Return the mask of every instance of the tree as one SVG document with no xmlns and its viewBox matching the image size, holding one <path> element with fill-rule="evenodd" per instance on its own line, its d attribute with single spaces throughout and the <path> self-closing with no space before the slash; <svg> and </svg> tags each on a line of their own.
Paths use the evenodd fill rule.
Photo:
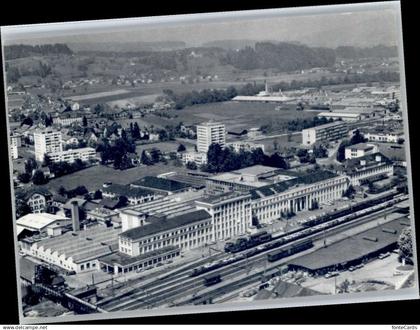
<svg viewBox="0 0 420 330">
<path fill-rule="evenodd" d="M 50 165 L 52 161 L 49 155 L 47 153 L 46 155 L 45 153 L 44 158 L 42 165 L 44 166 L 48 166 Z"/>
<path fill-rule="evenodd" d="M 31 175 L 32 175 L 33 170 L 37 169 L 38 167 L 38 165 L 35 159 L 33 158 L 28 158 L 25 163 L 25 172 Z"/>
<path fill-rule="evenodd" d="M 177 151 L 178 152 L 182 152 L 186 150 L 186 148 L 183 144 L 179 144 Z"/>
<path fill-rule="evenodd" d="M 410 262 L 412 261 L 413 254 L 413 250 L 412 233 L 411 228 L 404 228 L 401 233 L 398 240 L 399 253 L 399 257 L 403 260 Z"/>
<path fill-rule="evenodd" d="M 22 120 L 24 121 L 22 121 L 20 126 L 26 125 L 31 126 L 34 124 L 33 119 L 29 117 L 24 117 L 26 118 Z"/>
<path fill-rule="evenodd" d="M 337 161 L 342 162 L 345 160 L 345 148 L 351 144 L 348 140 L 343 140 L 340 144 L 340 145 L 337 151 L 337 155 L 336 157 Z"/>
<path fill-rule="evenodd" d="M 363 134 L 357 129 L 354 132 L 352 137 L 350 141 L 350 145 L 358 144 L 359 143 L 363 143 L 367 141 L 367 139 L 365 139 Z"/>
<path fill-rule="evenodd" d="M 316 158 L 324 158 L 328 157 L 328 149 L 321 145 L 317 147 L 315 146 L 313 149 L 313 153 Z"/>
<path fill-rule="evenodd" d="M 145 150 L 143 150 L 141 154 L 141 156 L 140 160 L 142 164 L 147 165 L 152 165 L 153 163 L 149 156 L 147 154 Z"/>
<path fill-rule="evenodd" d="M 337 288 L 339 293 L 348 293 L 349 291 L 348 292 L 351 283 L 350 282 L 348 279 L 346 279 L 341 283 L 337 286 Z"/>
<path fill-rule="evenodd" d="M 198 168 L 196 163 L 192 161 L 188 161 L 190 162 L 187 162 L 186 167 L 187 168 L 191 170 L 197 170 L 197 168 Z"/>
<path fill-rule="evenodd" d="M 18 180 L 22 183 L 26 184 L 27 183 L 31 180 L 31 175 L 29 173 L 25 172 L 18 174 Z"/>
<path fill-rule="evenodd" d="M 137 122 L 135 122 L 133 126 L 132 133 L 132 138 L 135 139 L 140 139 L 141 135 L 140 137 L 140 130 Z"/>
<path fill-rule="evenodd" d="M 356 191 L 355 190 L 353 186 L 354 185 L 349 185 L 349 186 L 345 192 L 343 193 L 343 197 L 346 197 L 352 199 Z"/>
<path fill-rule="evenodd" d="M 31 208 L 28 205 L 23 199 L 18 198 L 17 197 L 15 201 L 16 211 L 16 218 L 19 218 L 23 216 L 32 212 Z"/>
<path fill-rule="evenodd" d="M 88 126 L 88 122 L 86 116 L 83 116 L 82 121 L 82 125 L 83 127 L 87 127 Z"/>
<path fill-rule="evenodd" d="M 102 193 L 100 190 L 96 190 L 94 193 L 93 199 L 101 199 L 103 198 Z"/>
<path fill-rule="evenodd" d="M 58 190 L 58 194 L 62 196 L 65 196 L 67 192 L 67 191 L 64 186 L 60 186 Z"/>
<path fill-rule="evenodd" d="M 33 184 L 38 185 L 42 185 L 46 183 L 47 183 L 48 180 L 45 177 L 43 172 L 39 170 L 36 170 L 33 175 L 32 180 Z"/>
</svg>

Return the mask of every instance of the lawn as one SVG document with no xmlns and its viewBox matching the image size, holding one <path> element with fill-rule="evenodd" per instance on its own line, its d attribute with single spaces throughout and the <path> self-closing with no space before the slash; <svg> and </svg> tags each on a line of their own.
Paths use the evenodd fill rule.
<svg viewBox="0 0 420 330">
<path fill-rule="evenodd" d="M 62 186 L 69 190 L 81 185 L 84 185 L 90 192 L 102 188 L 102 183 L 109 181 L 120 184 L 127 184 L 146 176 L 154 176 L 173 171 L 184 171 L 183 168 L 160 164 L 151 166 L 137 167 L 122 171 L 113 169 L 113 168 L 101 165 L 91 167 L 59 178 L 53 179 L 47 184 L 43 186 L 51 191 L 57 191 L 61 185 Z"/>
<path fill-rule="evenodd" d="M 316 116 L 317 112 L 311 112 L 297 111 L 293 109 L 286 109 L 278 111 L 275 110 L 276 105 L 267 103 L 242 103 L 230 101 L 231 102 L 225 102 L 197 105 L 185 108 L 181 110 L 171 110 L 167 112 L 172 116 L 176 115 L 176 118 L 167 119 L 151 115 L 145 116 L 143 120 L 155 125 L 157 124 L 162 126 L 169 125 L 173 125 L 179 122 L 189 125 L 195 125 L 210 120 L 220 121 L 225 124 L 227 130 L 240 130 L 247 129 L 275 122 L 281 124 L 296 118 L 312 118 Z"/>
</svg>

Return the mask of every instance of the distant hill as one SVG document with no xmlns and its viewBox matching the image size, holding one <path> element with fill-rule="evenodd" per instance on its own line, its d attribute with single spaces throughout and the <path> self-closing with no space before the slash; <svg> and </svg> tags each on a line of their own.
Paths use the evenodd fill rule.
<svg viewBox="0 0 420 330">
<path fill-rule="evenodd" d="M 274 44 L 269 42 L 261 42 L 255 44 L 254 48 L 248 46 L 238 51 L 228 51 L 226 55 L 222 60 L 225 64 L 229 64 L 239 69 L 246 70 L 275 68 L 284 71 L 291 71 L 317 67 L 326 67 L 334 65 L 336 57 L 334 50 L 328 48 L 310 47 L 293 43 L 289 43 L 283 42 Z"/>
<path fill-rule="evenodd" d="M 373 47 L 364 47 L 366 48 L 347 46 L 341 46 L 336 48 L 335 51 L 337 58 L 349 59 L 370 58 L 381 58 L 398 57 L 398 48 L 395 46 L 390 46 L 378 45 Z"/>
<path fill-rule="evenodd" d="M 242 39 L 240 40 L 219 40 L 208 42 L 202 44 L 202 47 L 216 47 L 225 49 L 230 50 L 241 49 L 247 47 L 254 47 L 257 42 L 259 42 L 258 40 L 254 40 Z"/>
<path fill-rule="evenodd" d="M 181 49 L 186 47 L 186 43 L 182 41 L 158 41 L 156 42 L 100 42 L 90 43 L 84 42 L 69 42 L 68 44 L 71 49 L 75 52 L 91 51 L 108 52 L 129 52 L 152 51 L 167 51 Z"/>
<path fill-rule="evenodd" d="M 42 56 L 46 55 L 63 54 L 70 55 L 74 52 L 65 44 L 56 44 L 32 45 L 25 45 L 21 44 L 17 45 L 8 45 L 4 46 L 4 50 L 5 58 L 8 60 L 27 57 L 36 56 L 42 55 Z"/>
</svg>

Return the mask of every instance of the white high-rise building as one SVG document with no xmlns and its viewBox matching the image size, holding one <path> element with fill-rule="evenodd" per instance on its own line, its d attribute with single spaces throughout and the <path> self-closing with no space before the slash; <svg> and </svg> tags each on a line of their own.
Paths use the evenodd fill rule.
<svg viewBox="0 0 420 330">
<path fill-rule="evenodd" d="M 209 121 L 211 122 L 204 123 L 197 126 L 197 151 L 200 153 L 207 153 L 210 145 L 214 143 L 218 144 L 223 148 L 225 145 L 226 140 L 226 136 L 225 125 L 220 123 Z"/>
<path fill-rule="evenodd" d="M 44 129 L 46 130 L 41 130 L 34 132 L 34 139 L 35 157 L 37 161 L 43 161 L 45 153 L 50 153 L 59 152 L 63 151 L 62 144 L 62 135 L 60 131 L 55 131 L 51 129 Z"/>
</svg>

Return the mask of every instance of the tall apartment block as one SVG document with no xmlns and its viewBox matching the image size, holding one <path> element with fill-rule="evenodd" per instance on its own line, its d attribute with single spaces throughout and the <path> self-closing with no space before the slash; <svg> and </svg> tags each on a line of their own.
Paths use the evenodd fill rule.
<svg viewBox="0 0 420 330">
<path fill-rule="evenodd" d="M 214 122 L 208 122 L 198 125 L 197 126 L 197 151 L 200 153 L 207 153 L 210 145 L 214 143 L 219 144 L 223 148 L 225 145 L 226 140 L 226 136 L 225 125 L 220 123 Z"/>
<path fill-rule="evenodd" d="M 45 130 L 41 130 L 34 132 L 34 139 L 35 157 L 37 161 L 43 161 L 46 153 L 60 152 L 63 150 L 62 145 L 62 135 L 60 131 L 54 131 L 50 129 Z"/>
<path fill-rule="evenodd" d="M 310 145 L 316 142 L 321 141 L 333 141 L 347 136 L 349 129 L 346 123 L 341 121 L 329 123 L 302 130 L 302 144 L 306 145 Z"/>
</svg>

